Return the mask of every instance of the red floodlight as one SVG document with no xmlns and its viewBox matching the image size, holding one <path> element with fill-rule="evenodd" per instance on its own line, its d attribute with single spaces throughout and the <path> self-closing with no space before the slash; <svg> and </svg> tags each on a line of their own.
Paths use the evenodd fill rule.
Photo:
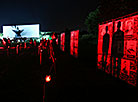
<svg viewBox="0 0 138 102">
<path fill-rule="evenodd" d="M 45 82 L 50 82 L 51 80 L 51 76 L 50 75 L 46 75 L 45 80 L 47 81 Z"/>
</svg>

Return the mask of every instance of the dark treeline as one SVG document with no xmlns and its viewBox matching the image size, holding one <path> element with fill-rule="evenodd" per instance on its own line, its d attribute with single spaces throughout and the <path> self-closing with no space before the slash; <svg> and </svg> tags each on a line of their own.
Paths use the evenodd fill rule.
<svg viewBox="0 0 138 102">
<path fill-rule="evenodd" d="M 136 0 L 131 1 L 133 0 L 99 0 L 99 2 L 97 8 L 89 13 L 85 20 L 85 22 L 84 22 L 87 28 L 87 30 L 89 33 L 93 38 L 97 38 L 98 36 L 98 24 L 99 24 L 106 21 L 120 17 L 133 13 L 138 11 L 137 4 L 138 6 L 138 1 Z"/>
</svg>

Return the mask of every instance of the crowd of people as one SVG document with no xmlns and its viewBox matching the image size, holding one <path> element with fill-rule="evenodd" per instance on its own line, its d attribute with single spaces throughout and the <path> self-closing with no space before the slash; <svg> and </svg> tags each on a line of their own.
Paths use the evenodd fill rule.
<svg viewBox="0 0 138 102">
<path fill-rule="evenodd" d="M 6 52 L 8 48 L 10 51 L 11 48 L 15 48 L 16 50 L 17 47 L 21 49 L 19 50 L 29 48 L 30 49 L 34 52 L 32 53 L 39 52 L 41 51 L 39 50 L 47 50 L 48 54 L 50 54 L 50 56 L 52 56 L 54 55 L 54 50 L 53 52 L 54 48 L 52 47 L 56 45 L 56 40 L 55 39 L 49 40 L 50 39 L 46 40 L 46 38 L 43 38 L 39 41 L 41 42 L 38 42 L 34 39 L 30 38 L 31 39 L 27 39 L 23 41 L 21 41 L 22 39 L 11 40 L 10 38 L 3 38 L 1 41 L 1 47 L 2 45 L 4 50 L 5 48 Z M 49 57 L 51 58 L 53 57 Z"/>
</svg>

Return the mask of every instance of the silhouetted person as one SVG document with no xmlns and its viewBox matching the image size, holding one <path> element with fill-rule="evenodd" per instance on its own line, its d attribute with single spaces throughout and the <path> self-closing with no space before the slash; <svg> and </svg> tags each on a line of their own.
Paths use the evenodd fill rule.
<svg viewBox="0 0 138 102">
<path fill-rule="evenodd" d="M 7 44 L 7 46 L 11 46 L 11 42 L 9 37 L 8 39 Z"/>
<path fill-rule="evenodd" d="M 49 38 L 47 41 L 47 46 L 49 49 L 50 42 Z"/>
<path fill-rule="evenodd" d="M 43 37 L 40 41 L 42 44 L 43 45 L 44 45 L 44 41 Z"/>
<path fill-rule="evenodd" d="M 46 42 L 46 37 L 44 40 L 44 45 L 43 43 L 44 47 Z"/>
<path fill-rule="evenodd" d="M 121 69 L 121 58 L 123 57 L 124 53 L 124 32 L 120 30 L 121 24 L 121 22 L 119 21 L 117 26 L 117 30 L 113 35 L 112 40 L 112 44 L 111 57 L 113 60 L 113 75 L 115 75 L 115 71 L 117 71 L 117 77 L 119 77 Z M 116 64 L 117 62 L 117 66 Z"/>
<path fill-rule="evenodd" d="M 33 45 L 33 40 L 34 39 L 30 38 L 29 42 L 32 47 Z"/>
<path fill-rule="evenodd" d="M 2 43 L 5 48 L 6 48 L 6 44 L 7 46 L 5 39 L 3 37 Z"/>
<path fill-rule="evenodd" d="M 108 30 L 108 26 L 106 26 L 106 32 L 103 37 L 103 48 L 101 49 L 103 49 L 102 62 L 102 66 L 104 70 L 106 69 L 107 59 L 108 54 L 109 44 L 110 37 L 108 33 L 107 34 Z"/>
<path fill-rule="evenodd" d="M 25 30 L 19 30 L 18 26 L 16 29 L 17 30 L 13 30 L 11 31 L 15 32 L 18 37 L 20 37 L 22 32 Z"/>
<path fill-rule="evenodd" d="M 34 47 L 36 47 L 37 46 L 36 41 L 35 39 L 34 41 Z"/>
</svg>

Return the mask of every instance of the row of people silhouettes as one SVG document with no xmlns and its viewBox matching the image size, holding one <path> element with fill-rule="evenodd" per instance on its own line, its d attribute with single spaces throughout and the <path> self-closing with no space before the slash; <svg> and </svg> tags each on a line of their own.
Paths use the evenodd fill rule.
<svg viewBox="0 0 138 102">
<path fill-rule="evenodd" d="M 3 46 L 6 48 L 9 46 L 11 46 L 11 42 L 10 38 L 6 39 L 8 38 L 3 38 L 2 41 Z"/>
<path fill-rule="evenodd" d="M 121 58 L 123 57 L 124 53 L 124 32 L 120 30 L 121 24 L 121 23 L 119 20 L 117 27 L 117 31 L 115 32 L 114 33 L 112 37 L 111 53 L 111 58 L 110 63 L 111 61 L 111 73 L 112 71 L 114 76 L 116 72 L 117 76 L 118 77 L 119 77 L 121 69 Z M 108 26 L 106 26 L 106 32 L 103 37 L 103 49 L 102 62 L 102 66 L 105 71 L 107 64 L 107 59 L 109 47 L 110 37 L 108 33 Z M 113 60 L 113 64 L 112 62 Z M 113 66 L 113 70 L 112 68 Z"/>
</svg>

